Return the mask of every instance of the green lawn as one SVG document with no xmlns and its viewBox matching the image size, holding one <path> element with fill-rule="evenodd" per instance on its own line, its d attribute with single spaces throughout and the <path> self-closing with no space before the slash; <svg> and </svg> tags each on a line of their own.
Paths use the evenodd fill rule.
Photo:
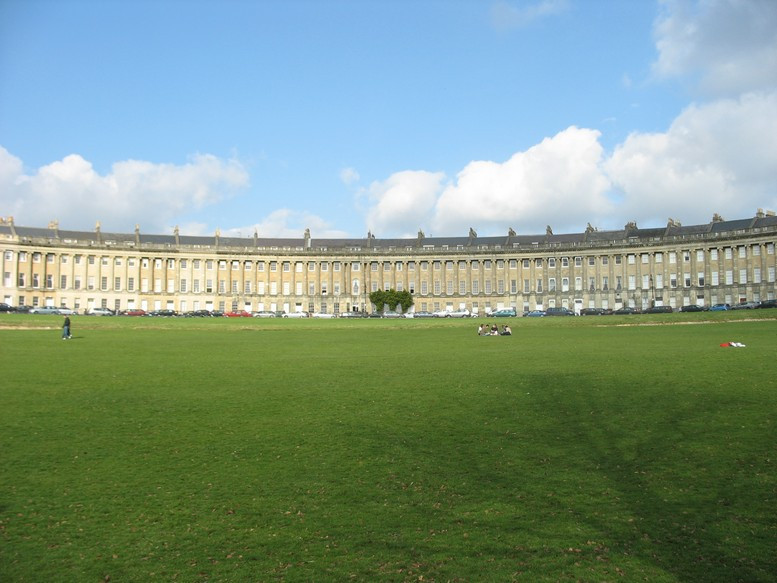
<svg viewBox="0 0 777 583">
<path fill-rule="evenodd" d="M 0 581 L 275 581 L 774 581 L 777 570 L 777 316 L 760 309 L 754 313 L 537 319 L 512 318 L 514 337 L 477 337 L 477 320 L 159 320 L 148 318 L 73 318 L 73 340 L 61 341 L 58 316 L 8 315 L 0 318 Z M 745 342 L 746 349 L 720 348 L 725 341 Z"/>
</svg>

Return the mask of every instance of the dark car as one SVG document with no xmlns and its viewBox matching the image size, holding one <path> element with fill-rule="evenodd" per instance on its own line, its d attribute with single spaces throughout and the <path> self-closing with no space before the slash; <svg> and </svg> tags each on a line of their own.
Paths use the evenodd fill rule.
<svg viewBox="0 0 777 583">
<path fill-rule="evenodd" d="M 614 315 L 627 315 L 636 314 L 640 312 L 635 308 L 631 307 L 630 307 L 623 307 L 619 309 L 618 309 L 613 312 Z"/>
<path fill-rule="evenodd" d="M 0 303 L 0 312 L 15 312 L 16 308 L 5 303 Z"/>
<path fill-rule="evenodd" d="M 732 306 L 731 307 L 732 310 L 755 309 L 759 307 L 759 302 L 751 301 L 746 301 Z"/>
<path fill-rule="evenodd" d="M 760 302 L 758 308 L 764 309 L 769 308 L 777 308 L 777 299 L 768 299 L 770 300 L 765 300 Z"/>
<path fill-rule="evenodd" d="M 666 313 L 672 313 L 674 309 L 670 306 L 654 306 L 647 309 L 645 313 L 651 314 Z"/>
<path fill-rule="evenodd" d="M 580 310 L 580 315 L 582 316 L 597 315 L 603 315 L 606 311 L 602 308 L 584 308 Z"/>
<path fill-rule="evenodd" d="M 690 304 L 688 305 L 682 306 L 679 311 L 682 312 L 701 312 L 706 311 L 706 307 L 694 304 Z"/>
<path fill-rule="evenodd" d="M 147 314 L 150 316 L 157 317 L 175 317 L 179 315 L 175 310 L 167 309 L 161 309 L 159 310 L 155 310 Z"/>
<path fill-rule="evenodd" d="M 198 309 L 200 310 L 195 310 L 187 312 L 183 315 L 186 317 L 211 317 L 212 315 L 211 311 L 203 309 Z"/>
<path fill-rule="evenodd" d="M 559 307 L 549 307 L 546 311 L 546 316 L 574 316 L 575 314 L 573 311 L 567 308 Z"/>
<path fill-rule="evenodd" d="M 526 317 L 545 317 L 546 315 L 546 311 L 542 310 L 534 310 L 527 313 L 526 312 Z"/>
</svg>

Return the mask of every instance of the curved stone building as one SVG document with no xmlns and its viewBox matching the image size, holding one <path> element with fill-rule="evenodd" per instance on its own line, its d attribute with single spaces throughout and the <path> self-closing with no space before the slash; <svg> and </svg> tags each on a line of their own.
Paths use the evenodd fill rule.
<svg viewBox="0 0 777 583">
<path fill-rule="evenodd" d="M 694 304 L 734 303 L 775 299 L 777 216 L 759 210 L 754 218 L 727 221 L 716 215 L 709 224 L 684 226 L 670 218 L 666 227 L 643 229 L 631 222 L 620 230 L 600 231 L 590 226 L 582 233 L 554 234 L 549 226 L 543 235 L 520 235 L 511 230 L 503 236 L 479 238 L 472 228 L 466 237 L 427 237 L 420 231 L 416 238 L 383 239 L 372 236 L 350 239 L 315 239 L 307 230 L 301 238 L 223 237 L 217 232 L 211 237 L 147 234 L 102 232 L 98 223 L 94 231 L 67 231 L 54 222 L 45 228 L 17 226 L 10 217 L 0 220 L 2 275 L 1 301 L 11 305 L 65 306 L 82 311 L 90 308 L 198 310 L 299 311 L 334 313 L 370 309 L 369 292 L 379 289 L 407 290 L 414 295 L 415 311 L 468 309 L 477 315 L 508 306 L 521 311 L 553 307 L 644 308 L 654 305 L 680 306 Z"/>
</svg>

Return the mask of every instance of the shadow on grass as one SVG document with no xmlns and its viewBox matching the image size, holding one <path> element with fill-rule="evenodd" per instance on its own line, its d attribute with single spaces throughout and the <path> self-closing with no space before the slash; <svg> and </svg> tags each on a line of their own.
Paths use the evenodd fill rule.
<svg viewBox="0 0 777 583">
<path fill-rule="evenodd" d="M 698 396 L 705 390 L 688 386 L 679 394 L 676 387 L 619 386 L 616 378 L 606 382 L 591 375 L 542 374 L 524 375 L 514 386 L 482 394 L 452 410 L 449 404 L 414 403 L 416 410 L 398 411 L 397 417 L 357 432 L 356 439 L 370 441 L 369 450 L 390 460 L 379 460 L 378 466 L 395 468 L 383 485 L 392 501 L 406 504 L 406 513 L 432 489 L 446 511 L 440 516 L 419 510 L 415 518 L 422 523 L 424 518 L 473 533 L 466 548 L 477 556 L 488 556 L 520 566 L 517 572 L 582 573 L 652 579 L 690 581 L 770 581 L 777 566 L 774 556 L 773 485 L 769 483 L 768 448 L 773 436 L 759 434 L 769 410 L 756 403 L 746 412 L 747 435 L 724 426 L 736 396 L 721 393 Z M 417 540 L 412 546 L 419 552 L 424 543 Z M 427 545 L 425 552 L 432 555 L 436 547 Z"/>
<path fill-rule="evenodd" d="M 546 417 L 557 419 L 546 439 L 568 441 L 571 455 L 587 460 L 591 470 L 608 479 L 614 509 L 588 514 L 583 518 L 618 544 L 621 552 L 652 564 L 684 581 L 771 581 L 777 569 L 773 548 L 776 528 L 768 499 L 775 497 L 772 488 L 760 484 L 758 462 L 768 462 L 769 435 L 734 436 L 720 422 L 727 417 L 732 397 L 708 395 L 700 400 L 692 387 L 680 394 L 657 387 L 635 396 L 632 391 L 644 391 L 644 387 L 603 387 L 601 380 L 576 377 L 554 379 L 556 386 L 576 388 L 556 393 L 542 402 Z M 743 421 L 755 431 L 758 424 L 753 417 Z M 750 414 L 763 419 L 764 412 L 756 406 Z M 772 471 L 766 466 L 759 468 L 762 476 Z"/>
</svg>

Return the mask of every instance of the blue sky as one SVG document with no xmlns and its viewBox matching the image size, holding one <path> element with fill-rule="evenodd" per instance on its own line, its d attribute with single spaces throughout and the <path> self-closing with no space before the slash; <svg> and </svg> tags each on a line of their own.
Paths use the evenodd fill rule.
<svg viewBox="0 0 777 583">
<path fill-rule="evenodd" d="M 17 224 L 43 226 L 56 219 L 62 229 L 92 229 L 99 220 L 103 230 L 169 233 L 176 225 L 186 234 L 230 234 L 298 237 L 309 227 L 313 236 L 413 236 L 420 228 L 428 235 L 503 234 L 511 227 L 520 233 L 583 231 L 588 223 L 600 229 L 619 228 L 632 219 L 642 227 L 663 225 L 670 216 L 686 224 L 707 223 L 715 212 L 732 219 L 753 216 L 757 208 L 777 209 L 777 5 L 769 0 L 694 0 L 304 1 L 138 1 L 0 0 L 0 216 L 13 216 Z"/>
</svg>

